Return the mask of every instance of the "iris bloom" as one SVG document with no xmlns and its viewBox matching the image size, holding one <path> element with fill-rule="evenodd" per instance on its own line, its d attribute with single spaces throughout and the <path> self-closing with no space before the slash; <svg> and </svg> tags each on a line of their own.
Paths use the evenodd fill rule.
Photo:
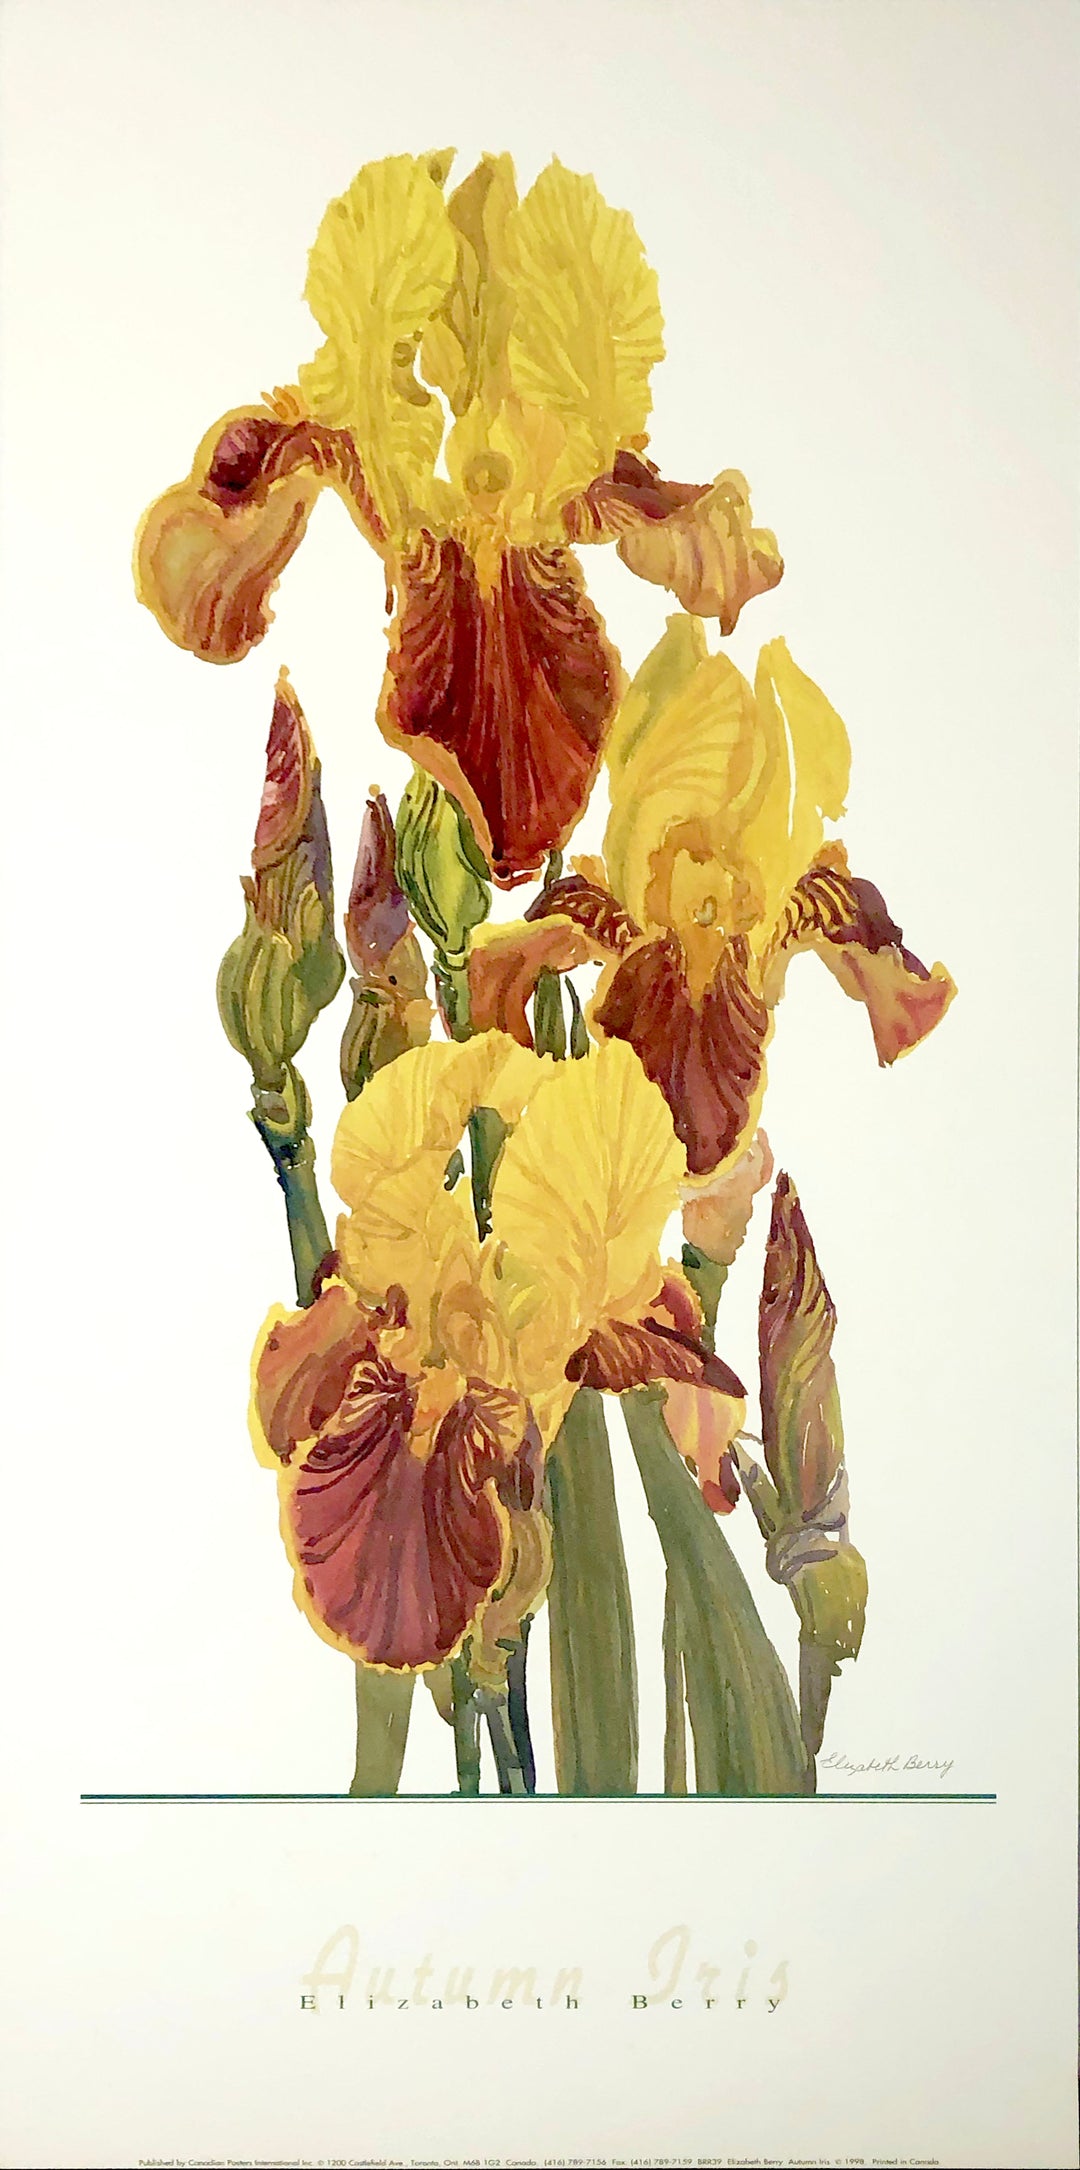
<svg viewBox="0 0 1080 2170">
<path fill-rule="evenodd" d="M 606 963 L 589 1017 L 597 1033 L 628 1042 L 667 1100 L 694 1179 L 720 1177 L 751 1146 L 764 1094 L 766 1049 L 790 959 L 798 950 L 813 949 L 845 991 L 867 1008 L 879 1061 L 888 1065 L 923 1039 L 940 1020 L 956 989 L 942 964 L 929 969 L 907 948 L 876 887 L 851 873 L 843 846 L 825 838 L 825 823 L 843 814 L 851 755 L 844 725 L 817 686 L 794 664 L 782 639 L 761 651 L 753 689 L 725 655 L 708 653 L 699 619 L 673 617 L 621 706 L 608 751 L 612 803 L 602 860 L 590 860 L 540 893 L 521 924 L 483 931 L 470 967 L 476 1023 L 505 1022 L 518 1038 L 529 1038 L 524 1000 L 539 968 L 568 969 L 588 955 Z"/>
<path fill-rule="evenodd" d="M 346 1203 L 328 1276 L 308 1310 L 271 1312 L 255 1354 L 252 1421 L 257 1453 L 278 1472 L 283 1533 L 298 1603 L 322 1638 L 357 1660 L 396 1671 L 435 1666 L 453 1653 L 506 1583 L 514 1557 L 530 1563 L 531 1587 L 517 1589 L 518 1619 L 538 1600 L 548 1561 L 539 1493 L 542 1460 L 579 1382 L 616 1391 L 653 1379 L 675 1381 L 711 1405 L 711 1430 L 730 1444 L 746 1407 L 738 1380 L 700 1345 L 697 1303 L 681 1273 L 662 1267 L 657 1246 L 686 1167 L 666 1106 L 629 1050 L 613 1043 L 580 1062 L 557 1065 L 490 1033 L 460 1045 L 437 1041 L 410 1051 L 376 1074 L 342 1116 L 333 1152 L 333 1182 Z M 453 1180 L 456 1151 L 474 1109 L 489 1109 L 510 1131 L 495 1168 L 482 1240 L 467 1182 Z"/>
<path fill-rule="evenodd" d="M 333 487 L 385 564 L 388 608 L 396 607 L 378 719 L 386 738 L 408 751 L 464 805 L 498 882 L 527 878 L 569 835 L 587 799 L 623 684 L 620 662 L 587 598 L 572 544 L 615 541 L 629 568 L 731 631 L 746 600 L 776 584 L 783 568 L 772 533 L 752 528 L 745 480 L 730 470 L 708 485 L 669 484 L 645 456 L 650 370 L 664 350 L 657 287 L 629 214 L 609 208 L 592 181 L 552 161 L 520 203 L 509 156 L 486 157 L 447 200 L 443 191 L 452 153 L 390 157 L 366 166 L 327 210 L 311 253 L 305 295 L 326 339 L 293 386 L 216 420 L 198 447 L 189 477 L 152 505 L 139 529 L 137 590 L 172 640 L 213 663 L 238 661 L 267 631 L 271 590 L 301 540 L 319 489 Z"/>
</svg>

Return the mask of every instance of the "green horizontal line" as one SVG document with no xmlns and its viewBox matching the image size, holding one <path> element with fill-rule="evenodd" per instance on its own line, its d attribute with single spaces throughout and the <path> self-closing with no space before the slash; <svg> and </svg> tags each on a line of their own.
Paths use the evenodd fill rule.
<svg viewBox="0 0 1080 2170">
<path fill-rule="evenodd" d="M 367 1806 L 384 1801 L 438 1802 L 469 1801 L 503 1802 L 511 1798 L 494 1793 L 476 1796 L 449 1793 L 402 1793 L 394 1795 L 356 1796 L 340 1793 L 83 1793 L 78 1797 L 83 1805 L 169 1805 L 262 1803 L 281 1804 L 343 1803 L 354 1806 Z M 897 1804 L 924 1803 L 997 1803 L 995 1793 L 891 1793 L 834 1793 L 731 1796 L 704 1793 L 674 1796 L 658 1793 L 612 1796 L 559 1795 L 547 1793 L 513 1797 L 517 1807 L 528 1801 L 563 1802 L 603 1801 L 611 1805 L 630 1800 L 678 1801 L 681 1806 L 700 1801 L 758 1804 L 773 1801 L 809 1803 L 866 1802 Z"/>
</svg>

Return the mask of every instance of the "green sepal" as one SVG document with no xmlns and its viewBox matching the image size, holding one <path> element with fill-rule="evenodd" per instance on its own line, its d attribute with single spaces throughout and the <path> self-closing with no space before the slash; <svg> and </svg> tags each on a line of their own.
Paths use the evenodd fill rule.
<svg viewBox="0 0 1080 2170">
<path fill-rule="evenodd" d="M 343 1033 L 340 1055 L 340 1072 L 347 1099 L 353 1101 L 377 1072 L 419 1043 L 412 1036 L 398 1006 L 381 990 L 366 987 L 355 978 L 351 981 L 352 1007 Z"/>
<path fill-rule="evenodd" d="M 803 1737 L 809 1756 L 815 1759 L 820 1752 L 833 1679 L 838 1676 L 842 1660 L 857 1658 L 864 1632 L 868 1587 L 867 1569 L 863 1557 L 853 1545 L 842 1541 L 827 1559 L 817 1560 L 797 1570 L 790 1583 L 791 1593 L 800 1621 L 800 1714 Z"/>
<path fill-rule="evenodd" d="M 246 904 L 244 929 L 223 957 L 217 980 L 217 1003 L 222 1025 L 231 1044 L 248 1061 L 256 1085 L 267 1089 L 279 1083 L 283 1070 L 301 1050 L 316 1015 L 337 993 L 344 975 L 344 960 L 313 885 L 302 894 L 300 910 L 290 918 L 288 932 L 269 926 L 258 917 L 251 883 L 245 883 Z"/>
<path fill-rule="evenodd" d="M 479 1237 L 483 1240 L 491 1231 L 491 1193 L 496 1167 L 509 1131 L 508 1126 L 496 1110 L 481 1106 L 473 1111 L 467 1124 L 471 1155 L 471 1187 L 474 1211 Z"/>
<path fill-rule="evenodd" d="M 565 980 L 565 988 L 569 1003 L 571 1015 L 569 1038 L 569 1051 L 572 1059 L 581 1059 L 589 1055 L 591 1043 L 578 995 L 572 980 L 568 976 Z"/>
<path fill-rule="evenodd" d="M 567 1050 L 567 1035 L 563 1008 L 560 974 L 545 966 L 538 974 L 533 1003 L 533 1030 L 536 1052 L 541 1055 L 549 1055 L 560 1061 L 565 1059 Z"/>
</svg>

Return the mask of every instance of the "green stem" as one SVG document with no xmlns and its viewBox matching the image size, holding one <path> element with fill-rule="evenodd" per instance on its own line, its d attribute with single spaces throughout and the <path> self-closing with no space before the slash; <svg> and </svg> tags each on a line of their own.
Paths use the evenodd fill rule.
<svg viewBox="0 0 1080 2170">
<path fill-rule="evenodd" d="M 464 1042 L 472 1036 L 471 1003 L 467 964 L 460 966 L 450 964 L 445 955 L 436 950 L 434 961 L 434 977 L 447 1028 L 453 1041 Z"/>
<path fill-rule="evenodd" d="M 688 1793 L 687 1776 L 685 1686 L 684 1665 L 676 1596 L 670 1575 L 666 1581 L 663 1629 L 663 1660 L 665 1695 L 664 1794 L 684 1796 Z"/>
<path fill-rule="evenodd" d="M 764 1629 L 739 1566 L 666 1429 L 664 1389 L 653 1387 L 624 1394 L 622 1403 L 649 1510 L 660 1537 L 674 1600 L 694 1745 L 696 1792 L 748 1796 L 804 1793 L 812 1784 L 790 1684 Z"/>
<path fill-rule="evenodd" d="M 552 1702 L 556 1771 L 560 1794 L 621 1795 L 636 1793 L 638 1740 L 636 1663 L 630 1593 L 616 1502 L 611 1460 L 601 1395 L 585 1388 L 575 1396 L 548 1460 L 554 1563 L 549 1595 Z"/>
<path fill-rule="evenodd" d="M 453 1725 L 459 1794 L 479 1796 L 480 1790 L 479 1708 L 465 1657 L 459 1656 L 450 1661 L 453 1692 Z"/>
<path fill-rule="evenodd" d="M 384 1796 L 397 1794 L 407 1738 L 415 1683 L 415 1674 L 380 1673 L 362 1664 L 355 1665 L 357 1733 L 356 1765 L 349 1791 L 352 1796 Z"/>
<path fill-rule="evenodd" d="M 315 1148 L 307 1128 L 311 1105 L 303 1081 L 296 1072 L 289 1073 L 282 1091 L 269 1090 L 253 1085 L 251 1118 L 268 1152 L 285 1199 L 298 1302 L 305 1307 L 312 1303 L 315 1272 L 332 1246 L 318 1194 L 315 1173 Z"/>
<path fill-rule="evenodd" d="M 520 1623 L 520 1639 L 507 1659 L 507 1715 L 525 1782 L 526 1793 L 534 1794 L 536 1789 L 536 1771 L 528 1712 L 526 1678 L 528 1639 L 531 1626 L 531 1616 L 526 1616 Z"/>
<path fill-rule="evenodd" d="M 497 1770 L 500 1794 L 524 1796 L 528 1790 L 517 1746 L 510 1726 L 506 1695 L 485 1690 L 477 1691 L 476 1702 L 479 1710 L 486 1720 Z"/>
<path fill-rule="evenodd" d="M 709 1349 L 714 1351 L 716 1321 L 719 1303 L 728 1272 L 727 1266 L 712 1259 L 693 1244 L 684 1243 L 682 1251 L 683 1268 L 702 1305 L 703 1317 L 703 1339 Z"/>
</svg>

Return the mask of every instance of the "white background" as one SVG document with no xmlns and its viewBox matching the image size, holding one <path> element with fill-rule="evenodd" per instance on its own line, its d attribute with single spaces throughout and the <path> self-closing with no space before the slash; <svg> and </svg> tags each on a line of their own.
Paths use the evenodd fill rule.
<svg viewBox="0 0 1080 2170">
<path fill-rule="evenodd" d="M 961 2166 L 1071 2164 L 1074 1609 L 1072 1359 L 1075 772 L 1075 249 L 1067 146 L 1074 133 L 1076 12 L 1051 0 L 639 6 L 367 4 L 83 7 L 15 0 L 4 12 L 4 657 L 7 679 L 7 1212 L 8 1903 L 6 2164 L 115 2164 L 155 2156 L 916 2156 Z M 944 1790 L 997 1792 L 998 1805 L 397 1804 L 79 1810 L 79 1791 L 341 1791 L 350 1773 L 351 1672 L 292 1608 L 273 1492 L 246 1444 L 247 1349 L 267 1304 L 290 1293 L 279 1196 L 245 1113 L 247 1077 L 217 1027 L 212 982 L 238 919 L 276 669 L 287 662 L 321 754 L 340 890 L 346 886 L 365 788 L 405 780 L 371 722 L 384 653 L 381 570 L 329 493 L 278 593 L 269 638 L 238 670 L 213 670 L 171 648 L 130 588 L 133 527 L 218 415 L 293 377 L 318 337 L 299 295 L 321 209 L 367 158 L 443 145 L 513 151 L 523 187 L 554 151 L 632 211 L 661 283 L 669 356 L 654 377 L 653 455 L 679 480 L 740 466 L 788 564 L 780 589 L 749 607 L 730 647 L 742 668 L 779 632 L 847 719 L 856 753 L 845 840 L 923 958 L 947 963 L 961 991 L 939 1032 L 890 1074 L 877 1069 L 865 1016 L 809 958 L 793 968 L 770 1059 L 769 1138 L 798 1183 L 840 1319 L 836 1345 L 857 1540 L 872 1581 L 865 1649 L 835 1690 L 825 1753 L 952 1762 Z M 582 1964 L 588 1985 L 580 2012 L 374 2013 L 300 2014 L 300 1980 L 339 1921 L 357 1923 L 367 1964 Z M 642 1662 L 643 1788 L 660 1783 L 659 1552 L 617 1441 Z M 722 1976 L 723 2008 L 628 2011 L 654 1937 L 679 1922 Z M 661 631 L 669 600 L 594 550 L 588 581 L 632 669 Z M 752 1369 L 766 1201 L 724 1301 L 723 1354 Z M 784 1658 L 795 1659 L 794 1619 L 744 1508 L 727 1524 Z M 340 1011 L 304 1050 L 324 1178 L 336 1109 Z M 790 1966 L 790 1994 L 775 2015 L 733 2003 L 747 1939 Z M 449 1736 L 420 1696 L 404 1784 L 450 1785 Z"/>
</svg>

